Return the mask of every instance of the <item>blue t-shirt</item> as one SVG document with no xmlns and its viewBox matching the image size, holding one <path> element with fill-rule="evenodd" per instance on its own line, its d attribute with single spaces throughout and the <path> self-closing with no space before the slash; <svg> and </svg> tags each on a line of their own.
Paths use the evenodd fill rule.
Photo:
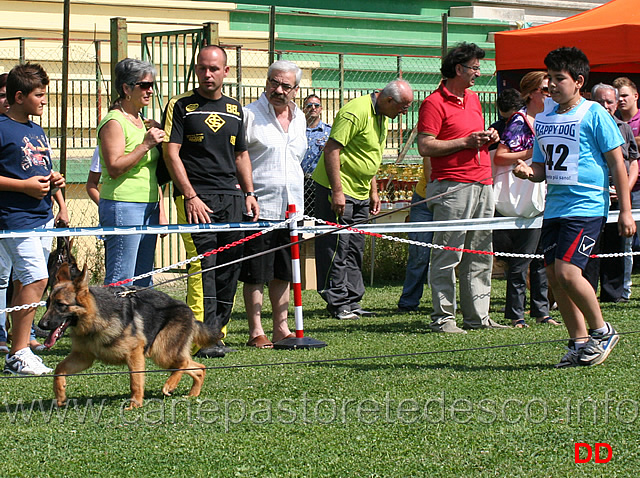
<svg viewBox="0 0 640 478">
<path fill-rule="evenodd" d="M 42 128 L 31 121 L 24 123 L 17 122 L 2 114 L 0 118 L 0 176 L 18 179 L 25 179 L 35 176 L 48 176 L 52 170 L 52 166 L 49 142 Z M 20 192 L 0 191 L 0 229 L 31 229 L 44 226 L 52 217 L 52 201 L 50 192 L 41 200 Z"/>
<path fill-rule="evenodd" d="M 622 145 L 624 141 L 615 122 L 609 113 L 600 105 L 593 102 L 584 116 L 580 124 L 579 140 L 578 179 L 579 184 L 571 185 L 548 184 L 544 219 L 563 217 L 607 217 L 609 208 L 609 169 L 603 153 L 610 151 Z M 536 135 L 532 161 L 539 163 L 545 163 L 546 157 Z M 539 114 L 536 118 L 545 117 L 549 118 L 556 115 L 557 105 L 551 109 Z M 569 121 L 578 109 L 577 107 L 562 115 Z"/>
<path fill-rule="evenodd" d="M 302 161 L 301 166 L 305 175 L 311 175 L 315 169 L 331 132 L 331 126 L 321 121 L 315 128 L 306 127 L 306 131 L 308 146 L 305 156 Z"/>
</svg>

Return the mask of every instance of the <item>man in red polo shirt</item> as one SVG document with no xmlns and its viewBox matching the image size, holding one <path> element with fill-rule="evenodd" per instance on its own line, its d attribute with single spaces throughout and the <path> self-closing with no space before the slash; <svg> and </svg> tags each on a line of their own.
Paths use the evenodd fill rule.
<svg viewBox="0 0 640 478">
<path fill-rule="evenodd" d="M 480 61 L 486 53 L 474 44 L 461 43 L 449 52 L 443 61 L 441 72 L 444 78 L 439 88 L 424 100 L 419 112 L 418 141 L 419 152 L 424 157 L 430 157 L 432 166 L 431 180 L 426 191 L 427 198 L 438 197 L 428 203 L 434 215 L 433 221 L 493 217 L 494 211 L 491 162 L 487 147 L 500 139 L 493 128 L 485 129 L 480 101 L 476 93 L 469 90 L 480 75 Z M 464 329 L 507 328 L 489 318 L 491 284 L 492 256 L 434 249 L 431 256 L 430 277 L 433 306 L 430 328 L 433 332 L 465 333 Z M 436 231 L 433 242 L 442 245 L 484 251 L 492 251 L 492 234 L 490 230 L 474 231 Z M 463 330 L 456 325 L 456 266 L 460 275 L 460 303 L 463 314 Z"/>
</svg>

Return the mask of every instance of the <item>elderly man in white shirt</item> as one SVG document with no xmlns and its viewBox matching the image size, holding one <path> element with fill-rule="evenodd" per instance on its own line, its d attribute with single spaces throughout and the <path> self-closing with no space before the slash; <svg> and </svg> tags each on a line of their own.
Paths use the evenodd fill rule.
<svg viewBox="0 0 640 478">
<path fill-rule="evenodd" d="M 293 102 L 303 73 L 296 64 L 280 59 L 269 66 L 265 91 L 259 99 L 244 108 L 248 151 L 252 164 L 254 189 L 260 205 L 260 220 L 284 221 L 288 204 L 294 204 L 298 212 L 303 212 L 303 187 L 304 179 L 301 164 L 307 148 L 305 115 Z M 295 335 L 291 333 L 287 323 L 290 283 L 292 279 L 290 249 L 285 249 L 243 262 L 240 279 L 244 282 L 244 298 L 249 324 L 249 340 L 246 345 L 260 348 L 273 348 L 273 343 Z M 290 242 L 288 229 L 280 229 L 247 242 L 244 249 L 245 257 Z M 273 333 L 271 341 L 265 334 L 261 322 L 264 283 L 267 283 L 273 311 Z"/>
</svg>

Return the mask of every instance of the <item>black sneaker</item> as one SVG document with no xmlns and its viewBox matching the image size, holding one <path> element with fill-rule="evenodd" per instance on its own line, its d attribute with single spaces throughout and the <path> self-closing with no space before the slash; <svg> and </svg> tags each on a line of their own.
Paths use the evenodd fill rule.
<svg viewBox="0 0 640 478">
<path fill-rule="evenodd" d="M 193 356 L 203 358 L 220 358 L 225 356 L 226 354 L 224 350 L 225 346 L 219 346 L 215 345 L 217 346 L 213 346 L 201 349 Z"/>
</svg>

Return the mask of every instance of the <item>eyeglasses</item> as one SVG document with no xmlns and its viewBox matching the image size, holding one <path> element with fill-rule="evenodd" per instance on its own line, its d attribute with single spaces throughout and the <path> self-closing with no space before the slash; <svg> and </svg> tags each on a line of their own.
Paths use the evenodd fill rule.
<svg viewBox="0 0 640 478">
<path fill-rule="evenodd" d="M 549 88 L 547 87 L 540 87 L 539 90 L 543 93 L 548 95 L 549 93 Z"/>
<path fill-rule="evenodd" d="M 142 90 L 153 88 L 154 84 L 154 82 L 152 81 L 141 81 L 136 83 L 135 82 L 135 86 L 139 86 Z"/>
<path fill-rule="evenodd" d="M 469 66 L 462 64 L 459 65 L 465 68 L 473 70 L 475 72 L 480 72 L 481 69 L 480 66 Z"/>
<path fill-rule="evenodd" d="M 275 90 L 279 87 L 281 87 L 282 91 L 286 93 L 290 92 L 292 90 L 298 86 L 296 85 L 292 85 L 294 86 L 284 83 L 282 83 L 274 79 L 268 79 L 269 85 Z"/>
<path fill-rule="evenodd" d="M 306 109 L 319 108 L 321 108 L 321 104 L 319 103 L 307 103 L 305 106 Z"/>
</svg>

